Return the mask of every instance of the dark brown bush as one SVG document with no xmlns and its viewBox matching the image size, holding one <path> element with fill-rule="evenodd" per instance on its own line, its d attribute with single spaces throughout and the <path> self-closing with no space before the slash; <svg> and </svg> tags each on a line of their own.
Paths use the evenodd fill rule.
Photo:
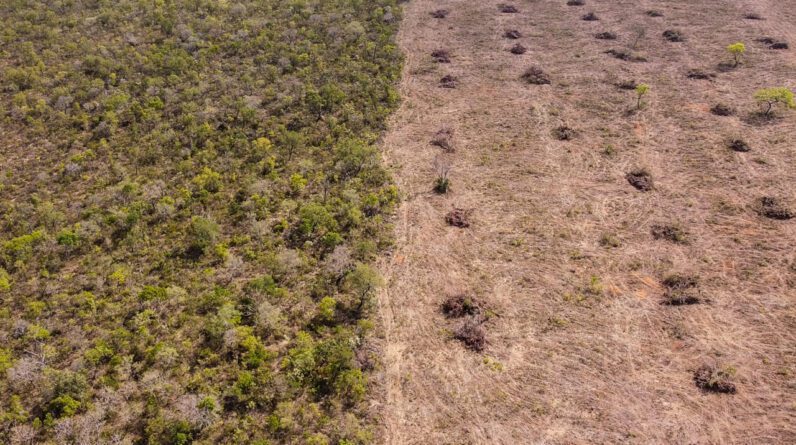
<svg viewBox="0 0 796 445">
<path fill-rule="evenodd" d="M 448 224 L 455 227 L 461 228 L 465 228 L 470 227 L 470 217 L 472 213 L 471 209 L 454 208 L 446 215 L 445 219 Z"/>
<path fill-rule="evenodd" d="M 430 143 L 435 146 L 442 148 L 445 152 L 455 152 L 455 147 L 453 141 L 453 129 L 448 127 L 444 127 L 436 132 Z"/>
<path fill-rule="evenodd" d="M 651 226 L 651 233 L 654 239 L 659 240 L 667 240 L 674 243 L 685 244 L 688 242 L 688 235 L 686 231 L 680 227 L 675 225 L 661 224 L 656 224 Z"/>
<path fill-rule="evenodd" d="M 539 85 L 543 85 L 550 84 L 551 80 L 549 76 L 540 68 L 535 66 L 529 68 L 525 71 L 521 77 L 523 79 L 530 84 Z"/>
<path fill-rule="evenodd" d="M 432 52 L 431 55 L 435 62 L 440 63 L 450 63 L 450 55 L 448 51 L 443 49 L 439 49 Z"/>
<path fill-rule="evenodd" d="M 609 54 L 618 59 L 626 61 L 639 62 L 645 62 L 646 60 L 645 58 L 634 54 L 628 50 L 620 49 L 620 50 L 610 49 L 603 52 Z"/>
<path fill-rule="evenodd" d="M 615 40 L 617 39 L 617 35 L 615 33 L 611 32 L 602 32 L 595 35 L 595 38 L 603 40 Z"/>
<path fill-rule="evenodd" d="M 583 0 L 568 0 L 566 4 L 569 6 L 581 6 L 585 5 L 585 1 Z"/>
<path fill-rule="evenodd" d="M 527 48 L 521 44 L 517 43 L 510 49 L 511 54 L 520 55 L 524 54 L 527 52 Z"/>
<path fill-rule="evenodd" d="M 599 19 L 597 15 L 593 12 L 590 12 L 582 16 L 582 20 L 587 21 L 598 21 Z"/>
<path fill-rule="evenodd" d="M 449 11 L 445 9 L 439 9 L 430 13 L 432 17 L 439 19 L 443 19 L 447 17 L 449 15 Z"/>
<path fill-rule="evenodd" d="M 631 79 L 632 80 L 627 80 L 621 81 L 616 84 L 617 87 L 623 90 L 635 90 L 638 84 L 636 81 Z"/>
<path fill-rule="evenodd" d="M 788 220 L 794 218 L 795 215 L 793 211 L 777 198 L 773 197 L 761 197 L 757 206 L 757 212 L 761 215 L 768 218 L 778 220 Z"/>
<path fill-rule="evenodd" d="M 504 37 L 510 39 L 518 39 L 522 37 L 522 35 L 520 31 L 516 30 L 506 30 L 504 34 Z"/>
<path fill-rule="evenodd" d="M 748 13 L 744 15 L 745 20 L 746 19 L 753 20 L 763 20 L 763 17 L 760 15 L 756 13 Z"/>
<path fill-rule="evenodd" d="M 737 387 L 732 381 L 734 370 L 730 368 L 719 369 L 718 367 L 705 364 L 699 367 L 694 373 L 694 381 L 697 387 L 705 391 L 711 392 L 732 394 L 736 393 Z"/>
<path fill-rule="evenodd" d="M 775 42 L 769 46 L 769 48 L 775 50 L 779 50 L 788 49 L 789 47 L 788 43 L 784 42 Z"/>
<path fill-rule="evenodd" d="M 499 4 L 498 7 L 499 11 L 503 13 L 517 13 L 519 12 L 518 8 L 513 5 L 507 4 Z"/>
<path fill-rule="evenodd" d="M 482 310 L 481 304 L 474 298 L 470 296 L 462 294 L 451 296 L 442 303 L 442 311 L 445 316 L 449 318 L 459 318 L 467 316 L 475 316 L 481 314 Z"/>
<path fill-rule="evenodd" d="M 664 15 L 664 13 L 658 10 L 649 10 L 645 12 L 645 14 L 651 17 L 663 17 Z"/>
<path fill-rule="evenodd" d="M 486 334 L 481 324 L 481 321 L 473 317 L 471 317 L 464 321 L 460 327 L 454 332 L 454 338 L 460 341 L 469 349 L 476 352 L 481 352 L 484 350 L 486 343 Z"/>
<path fill-rule="evenodd" d="M 735 112 L 730 106 L 720 103 L 713 106 L 710 110 L 714 115 L 721 116 L 732 116 Z"/>
<path fill-rule="evenodd" d="M 716 77 L 716 74 L 706 72 L 700 69 L 692 69 L 688 71 L 687 76 L 689 79 L 693 79 L 708 80 Z"/>
<path fill-rule="evenodd" d="M 444 88 L 448 88 L 451 89 L 456 88 L 458 84 L 458 80 L 455 76 L 451 75 L 446 75 L 440 79 L 440 86 Z"/>
<path fill-rule="evenodd" d="M 739 152 L 749 152 L 752 148 L 742 139 L 731 139 L 728 143 L 728 147 L 734 151 Z"/>
<path fill-rule="evenodd" d="M 651 174 L 647 170 L 643 169 L 638 169 L 630 172 L 626 174 L 626 179 L 632 186 L 638 190 L 646 192 L 652 190 L 654 187 L 653 180 Z"/>
<path fill-rule="evenodd" d="M 683 42 L 685 39 L 683 35 L 680 31 L 676 30 L 665 30 L 662 35 L 665 39 L 671 42 Z"/>
<path fill-rule="evenodd" d="M 563 125 L 558 127 L 553 130 L 553 134 L 556 139 L 563 141 L 567 141 L 573 139 L 576 135 L 576 131 L 573 129 L 565 125 Z"/>
</svg>

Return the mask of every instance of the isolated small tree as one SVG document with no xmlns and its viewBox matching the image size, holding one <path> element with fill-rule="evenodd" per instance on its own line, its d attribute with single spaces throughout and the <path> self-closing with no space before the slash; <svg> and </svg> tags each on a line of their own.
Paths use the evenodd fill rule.
<svg viewBox="0 0 796 445">
<path fill-rule="evenodd" d="M 741 62 L 742 57 L 745 52 L 745 46 L 742 42 L 738 42 L 728 46 L 726 49 L 734 58 L 734 65 L 732 65 L 737 67 Z"/>
<path fill-rule="evenodd" d="M 635 90 L 637 97 L 637 109 L 640 109 L 642 104 L 642 97 L 647 94 L 650 88 L 648 84 L 641 83 L 636 86 Z"/>
<path fill-rule="evenodd" d="M 770 115 L 775 104 L 781 104 L 786 108 L 796 108 L 796 102 L 794 102 L 794 93 L 786 87 L 774 87 L 757 90 L 753 96 L 760 104 L 766 106 L 764 113 L 767 118 Z"/>
</svg>

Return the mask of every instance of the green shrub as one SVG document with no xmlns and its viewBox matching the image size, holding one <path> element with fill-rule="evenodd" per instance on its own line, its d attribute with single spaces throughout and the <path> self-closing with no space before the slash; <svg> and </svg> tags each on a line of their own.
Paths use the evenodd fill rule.
<svg viewBox="0 0 796 445">
<path fill-rule="evenodd" d="M 794 100 L 794 93 L 789 89 L 785 87 L 774 87 L 768 88 L 760 89 L 755 92 L 754 97 L 758 102 L 766 107 L 764 113 L 766 116 L 770 116 L 774 106 L 779 104 L 786 108 L 796 108 L 796 103 Z"/>
</svg>

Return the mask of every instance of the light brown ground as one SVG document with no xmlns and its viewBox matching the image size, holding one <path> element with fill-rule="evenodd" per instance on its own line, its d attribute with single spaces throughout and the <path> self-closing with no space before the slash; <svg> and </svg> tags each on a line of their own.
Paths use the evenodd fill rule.
<svg viewBox="0 0 796 445">
<path fill-rule="evenodd" d="M 497 0 L 413 0 L 407 4 L 399 42 L 408 57 L 401 91 L 405 100 L 384 140 L 384 149 L 406 198 L 397 222 L 398 248 L 382 267 L 389 281 L 379 298 L 386 336 L 384 441 L 389 444 L 590 444 L 602 443 L 755 444 L 796 443 L 796 221 L 779 222 L 761 218 L 749 206 L 762 195 L 781 196 L 796 206 L 796 111 L 771 126 L 753 126 L 742 119 L 755 106 L 751 96 L 756 88 L 780 85 L 796 89 L 796 10 L 792 1 L 758 0 L 588 0 L 585 7 L 568 7 L 565 0 L 513 0 L 520 14 L 497 13 Z M 487 323 L 489 343 L 484 353 L 469 352 L 449 336 L 456 323 L 440 315 L 441 300 L 455 291 L 467 291 L 485 301 L 499 315 Z M 696 273 L 711 304 L 680 307 L 661 306 L 660 279 L 674 270 Z M 440 150 L 427 142 L 443 124 L 455 128 L 458 150 L 453 156 L 452 193 L 442 197 L 432 193 L 433 160 Z M 703 362 L 737 367 L 737 395 L 704 394 L 693 385 L 692 371 Z M 739 40 L 747 43 L 747 64 L 712 81 L 685 79 L 688 68 L 713 69 L 727 57 L 723 48 Z M 638 24 L 647 29 L 639 51 L 651 60 L 646 63 L 619 62 L 601 51 L 624 47 Z M 650 225 L 659 222 L 679 222 L 690 232 L 692 243 L 684 246 L 651 239 Z M 630 117 L 623 113 L 634 104 L 633 93 L 615 88 L 614 81 L 632 79 L 651 85 L 646 109 Z M 623 174 L 639 165 L 652 171 L 658 189 L 642 194 L 628 185 Z M 455 205 L 475 209 L 473 227 L 463 230 L 445 226 L 444 214 Z M 552 75 L 553 86 L 528 86 L 518 79 L 524 68 L 536 64 Z M 505 51 L 514 43 L 501 37 L 505 28 L 519 28 L 529 53 L 518 57 Z M 594 276 L 600 278 L 604 296 L 573 301 Z M 770 51 L 753 40 L 768 35 L 790 42 L 790 51 Z M 729 136 L 741 136 L 754 147 L 750 153 L 734 153 L 723 146 Z M 706 110 L 720 100 L 739 109 L 740 117 L 716 117 Z M 559 142 L 550 133 L 563 122 L 580 132 L 575 141 Z M 439 47 L 453 52 L 451 65 L 434 65 L 428 54 Z M 665 43 L 660 34 L 670 28 L 682 30 L 688 39 L 685 43 Z M 459 77 L 460 86 L 452 91 L 437 87 L 438 79 L 449 72 Z M 600 247 L 599 238 L 612 233 L 622 241 L 619 248 Z M 612 30 L 621 36 L 617 42 L 594 40 L 593 33 Z M 431 19 L 429 12 L 442 7 L 452 12 L 446 20 Z M 585 23 L 579 16 L 594 10 L 602 20 Z M 744 12 L 763 14 L 765 21 L 743 20 Z M 648 18 L 644 10 L 663 10 L 665 18 Z M 612 157 L 603 153 L 609 145 L 617 152 Z"/>
</svg>

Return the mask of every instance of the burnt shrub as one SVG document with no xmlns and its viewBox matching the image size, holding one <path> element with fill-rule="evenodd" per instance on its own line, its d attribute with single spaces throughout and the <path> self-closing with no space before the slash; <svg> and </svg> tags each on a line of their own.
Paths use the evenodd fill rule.
<svg viewBox="0 0 796 445">
<path fill-rule="evenodd" d="M 645 192 L 653 190 L 654 186 L 652 177 L 650 173 L 645 169 L 636 169 L 626 174 L 625 178 L 632 186 L 638 190 Z"/>
<path fill-rule="evenodd" d="M 499 5 L 498 6 L 498 10 L 502 13 L 517 13 L 519 12 L 518 8 L 513 5 L 509 4 L 501 4 Z"/>
<path fill-rule="evenodd" d="M 769 46 L 769 49 L 777 50 L 781 50 L 788 49 L 789 47 L 788 43 L 784 42 L 775 42 Z"/>
<path fill-rule="evenodd" d="M 716 77 L 716 75 L 712 73 L 707 72 L 700 69 L 691 69 L 686 73 L 687 78 L 691 79 L 704 80 L 709 80 Z"/>
<path fill-rule="evenodd" d="M 638 84 L 636 81 L 631 79 L 632 80 L 626 80 L 618 82 L 616 85 L 619 89 L 626 90 L 634 90 L 637 88 Z"/>
<path fill-rule="evenodd" d="M 558 127 L 553 130 L 553 134 L 555 138 L 561 141 L 568 141 L 573 139 L 576 135 L 576 131 L 573 129 L 565 125 L 563 125 Z"/>
<path fill-rule="evenodd" d="M 470 317 L 461 324 L 460 327 L 455 330 L 453 335 L 455 339 L 461 341 L 465 347 L 476 352 L 480 352 L 484 350 L 486 343 L 486 333 L 482 326 L 482 321 L 474 317 Z"/>
<path fill-rule="evenodd" d="M 431 55 L 435 62 L 440 63 L 450 63 L 450 55 L 448 51 L 443 49 L 439 49 L 432 52 Z"/>
<path fill-rule="evenodd" d="M 683 35 L 680 31 L 676 30 L 665 30 L 662 35 L 667 41 L 674 42 L 681 42 L 685 41 L 685 39 Z"/>
<path fill-rule="evenodd" d="M 712 114 L 719 116 L 731 116 L 735 114 L 735 111 L 729 106 L 725 104 L 719 103 L 710 108 Z"/>
<path fill-rule="evenodd" d="M 665 288 L 662 304 L 672 306 L 691 305 L 701 303 L 702 299 L 700 294 L 697 289 L 699 279 L 695 276 L 676 274 L 672 274 L 664 279 L 662 283 Z"/>
<path fill-rule="evenodd" d="M 430 13 L 433 18 L 442 19 L 446 18 L 449 14 L 449 11 L 445 9 L 439 9 Z"/>
<path fill-rule="evenodd" d="M 665 14 L 661 11 L 657 10 L 649 10 L 645 12 L 646 15 L 650 17 L 663 17 L 664 15 Z"/>
<path fill-rule="evenodd" d="M 771 219 L 780 220 L 788 220 L 794 218 L 795 215 L 793 211 L 789 208 L 778 198 L 769 196 L 760 198 L 756 206 L 756 210 L 760 215 Z"/>
<path fill-rule="evenodd" d="M 732 394 L 736 393 L 737 389 L 735 383 L 732 381 L 736 372 L 734 368 L 730 367 L 718 368 L 720 367 L 705 364 L 699 367 L 694 373 L 693 377 L 695 385 L 704 391 L 710 392 Z"/>
<path fill-rule="evenodd" d="M 509 50 L 512 54 L 519 55 L 525 54 L 527 52 L 527 48 L 521 44 L 517 43 Z"/>
<path fill-rule="evenodd" d="M 599 18 L 594 12 L 590 12 L 580 17 L 585 21 L 597 21 L 600 19 Z"/>
<path fill-rule="evenodd" d="M 666 224 L 655 224 L 651 226 L 651 234 L 655 240 L 664 240 L 680 244 L 688 244 L 688 233 L 683 228 L 678 225 Z"/>
<path fill-rule="evenodd" d="M 625 61 L 638 62 L 645 62 L 646 60 L 644 57 L 634 54 L 631 51 L 623 49 L 615 50 L 617 49 L 610 49 L 603 52 L 610 55 L 611 55 L 615 58 Z"/>
<path fill-rule="evenodd" d="M 615 40 L 617 39 L 617 35 L 615 33 L 611 32 L 600 32 L 595 35 L 596 40 L 597 39 L 604 40 Z"/>
<path fill-rule="evenodd" d="M 522 37 L 522 35 L 520 31 L 513 29 L 509 30 L 504 31 L 504 37 L 510 39 L 518 39 Z"/>
<path fill-rule="evenodd" d="M 445 152 L 455 152 L 455 147 L 453 143 L 453 136 L 454 132 L 452 128 L 448 127 L 443 127 L 435 133 L 433 138 L 431 139 L 430 143 L 435 146 L 442 148 Z"/>
<path fill-rule="evenodd" d="M 453 89 L 457 87 L 458 85 L 458 78 L 452 75 L 446 75 L 440 79 L 439 83 L 442 88 Z"/>
<path fill-rule="evenodd" d="M 581 6 L 585 5 L 585 1 L 583 0 L 568 0 L 566 4 L 569 6 Z"/>
<path fill-rule="evenodd" d="M 742 139 L 735 138 L 728 141 L 728 148 L 734 151 L 739 152 L 747 152 L 751 151 L 751 147 L 749 146 L 747 142 Z"/>
<path fill-rule="evenodd" d="M 470 227 L 470 217 L 472 213 L 471 209 L 454 208 L 446 215 L 445 220 L 447 223 L 449 225 L 460 228 L 465 228 Z"/>
<path fill-rule="evenodd" d="M 763 18 L 760 14 L 754 13 L 746 13 L 744 16 L 745 19 L 752 20 L 764 20 Z"/>
<path fill-rule="evenodd" d="M 534 66 L 528 68 L 521 77 L 525 81 L 530 84 L 539 85 L 543 85 L 550 84 L 551 80 L 548 74 L 547 74 L 539 67 Z"/>
<path fill-rule="evenodd" d="M 477 300 L 470 296 L 462 294 L 451 296 L 444 301 L 441 308 L 444 315 L 449 318 L 459 318 L 467 316 L 476 316 L 482 312 L 482 306 Z"/>
</svg>

